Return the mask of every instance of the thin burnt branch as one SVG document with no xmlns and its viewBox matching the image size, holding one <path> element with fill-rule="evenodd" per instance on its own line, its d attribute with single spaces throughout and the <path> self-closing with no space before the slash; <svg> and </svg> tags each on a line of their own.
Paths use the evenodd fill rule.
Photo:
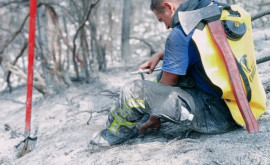
<svg viewBox="0 0 270 165">
<path fill-rule="evenodd" d="M 72 50 L 73 55 L 73 59 L 74 67 L 76 73 L 76 77 L 78 81 L 80 79 L 79 77 L 79 73 L 77 64 L 75 59 L 76 53 L 76 39 L 79 33 L 85 25 L 86 21 L 88 20 L 91 13 L 92 13 L 92 9 L 96 7 L 99 4 L 100 0 L 97 0 L 95 3 L 91 4 L 87 14 L 83 21 L 82 22 L 77 30 L 73 39 L 73 52 Z"/>
<path fill-rule="evenodd" d="M 29 0 L 23 0 L 19 1 L 14 1 L 4 2 L 0 3 L 0 8 L 6 7 L 13 4 L 19 4 L 20 5 L 25 3 L 26 4 L 30 3 L 29 2 Z"/>
<path fill-rule="evenodd" d="M 267 56 L 260 58 L 256 60 L 256 63 L 259 64 L 269 61 L 270 61 L 270 56 Z"/>
<path fill-rule="evenodd" d="M 29 12 L 25 17 L 21 25 L 17 31 L 12 34 L 12 37 L 6 40 L 4 45 L 3 46 L 0 50 L 0 55 L 2 55 L 5 49 L 18 35 L 19 34 L 21 33 L 26 22 L 29 16 Z M 40 6 L 47 4 L 45 3 L 39 3 L 37 6 L 38 9 Z"/>
<path fill-rule="evenodd" d="M 258 13 L 255 15 L 251 17 L 251 21 L 253 21 L 266 15 L 269 15 L 270 14 L 270 10 L 269 9 Z"/>
<path fill-rule="evenodd" d="M 156 53 L 156 52 L 151 44 L 145 40 L 141 38 L 135 37 L 130 37 L 130 39 L 133 39 L 138 40 L 142 42 L 150 48 L 150 55 L 152 55 Z"/>
<path fill-rule="evenodd" d="M 25 41 L 23 46 L 21 50 L 20 51 L 20 52 L 16 57 L 12 64 L 12 65 L 16 65 L 17 62 L 20 57 L 22 56 L 26 49 L 28 45 L 28 43 L 29 42 Z M 10 78 L 12 73 L 11 71 L 8 71 L 7 78 L 6 80 L 8 88 L 9 88 L 9 92 L 11 93 L 12 91 L 12 87 L 10 82 Z"/>
<path fill-rule="evenodd" d="M 7 40 L 2 48 L 1 47 L 0 54 L 3 54 L 4 51 L 7 46 L 16 38 L 18 34 L 20 34 L 29 16 L 29 14 L 27 14 L 27 15 L 24 19 L 21 25 L 18 30 L 14 33 L 13 34 L 11 38 Z"/>
</svg>

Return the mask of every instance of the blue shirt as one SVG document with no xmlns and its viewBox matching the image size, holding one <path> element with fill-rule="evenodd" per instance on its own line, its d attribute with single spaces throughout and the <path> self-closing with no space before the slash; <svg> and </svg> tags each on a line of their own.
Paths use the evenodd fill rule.
<svg viewBox="0 0 270 165">
<path fill-rule="evenodd" d="M 174 27 L 168 37 L 165 44 L 165 50 L 164 54 L 162 70 L 171 73 L 178 75 L 186 75 L 187 71 L 192 75 L 195 81 L 197 86 L 206 92 L 214 96 L 218 96 L 217 95 L 207 83 L 203 81 L 203 80 L 199 75 L 197 71 L 196 67 L 206 76 L 201 62 L 199 53 L 196 46 L 194 42 L 191 38 L 194 32 L 194 30 L 188 35 L 186 36 L 183 31 L 182 27 L 179 25 L 175 27 Z"/>
</svg>

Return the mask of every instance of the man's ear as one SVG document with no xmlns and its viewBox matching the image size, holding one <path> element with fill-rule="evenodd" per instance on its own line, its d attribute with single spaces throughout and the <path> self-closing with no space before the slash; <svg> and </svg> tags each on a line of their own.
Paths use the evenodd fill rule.
<svg viewBox="0 0 270 165">
<path fill-rule="evenodd" d="M 168 10 L 173 10 L 173 5 L 169 2 L 164 2 L 163 5 L 164 7 L 170 9 Z"/>
</svg>

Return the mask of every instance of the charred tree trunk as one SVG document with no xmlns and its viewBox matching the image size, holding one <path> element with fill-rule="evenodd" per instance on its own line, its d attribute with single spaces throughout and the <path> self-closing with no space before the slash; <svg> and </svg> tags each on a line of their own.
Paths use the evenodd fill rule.
<svg viewBox="0 0 270 165">
<path fill-rule="evenodd" d="M 93 9 L 99 4 L 100 0 L 95 1 L 97 2 L 91 4 L 88 11 L 87 12 L 86 16 L 85 17 L 81 23 L 78 29 L 77 30 L 75 35 L 73 39 L 73 60 L 76 72 L 76 76 L 77 80 L 81 79 L 79 77 L 78 67 L 77 64 L 75 60 L 76 48 L 76 39 L 79 33 L 85 25 L 86 21 L 90 19 L 89 18 L 91 14 Z"/>
<path fill-rule="evenodd" d="M 92 60 L 90 62 L 90 67 L 92 63 L 94 63 L 95 56 L 96 58 L 97 56 L 97 51 L 96 47 L 97 48 L 96 44 L 97 40 L 97 32 L 95 20 L 94 16 L 91 16 L 93 17 L 89 20 L 90 24 L 91 38 L 91 50 Z"/>
<path fill-rule="evenodd" d="M 122 0 L 124 1 L 122 17 L 122 30 L 121 47 L 121 55 L 124 60 L 126 64 L 128 58 L 130 55 L 130 46 L 129 42 L 130 32 L 130 23 L 131 5 L 131 0 Z"/>
<path fill-rule="evenodd" d="M 66 61 L 66 68 L 65 68 L 68 72 L 70 69 L 70 61 L 69 52 L 70 52 L 68 48 L 67 47 L 66 54 L 66 59 L 65 57 Z M 63 20 L 65 32 L 65 37 L 67 41 L 68 44 L 69 42 L 69 38 L 68 34 L 67 25 L 65 17 L 63 17 Z"/>
<path fill-rule="evenodd" d="M 56 12 L 53 7 L 49 6 L 50 5 L 45 5 L 46 8 L 51 19 L 52 24 L 48 23 L 48 28 L 50 39 L 50 43 L 51 53 L 53 64 L 53 68 L 50 68 L 50 74 L 52 78 L 51 80 L 53 81 L 54 89 L 56 91 L 61 91 L 65 85 L 69 86 L 69 81 L 70 83 L 69 77 L 65 76 L 66 73 L 64 72 L 62 64 L 62 57 L 61 38 L 61 32 L 59 20 L 58 16 Z M 55 46 L 56 43 L 56 48 Z"/>
<path fill-rule="evenodd" d="M 97 58 L 98 63 L 98 67 L 99 71 L 105 71 L 106 69 L 106 46 L 105 44 L 102 36 L 100 36 L 99 42 L 96 42 Z"/>
<path fill-rule="evenodd" d="M 85 73 L 85 80 L 86 78 L 85 82 L 88 83 L 89 83 L 90 76 L 88 67 L 88 57 L 87 59 L 88 55 L 88 50 L 86 40 L 84 29 L 82 29 L 81 32 L 81 42 L 83 49 L 83 61 Z"/>
<path fill-rule="evenodd" d="M 116 9 L 115 8 L 113 5 L 114 1 L 109 1 L 108 4 L 108 11 L 109 9 L 108 14 L 109 29 L 109 33 L 110 41 L 113 41 L 114 40 L 113 31 L 114 27 L 114 23 L 115 23 L 113 19 L 113 15 Z M 114 61 L 113 52 L 113 42 L 109 42 L 107 46 L 107 50 L 109 53 L 111 57 L 111 63 L 115 62 Z"/>
<path fill-rule="evenodd" d="M 40 10 L 37 10 L 37 24 L 39 28 L 38 29 L 38 37 L 37 37 L 39 48 L 39 55 L 38 55 L 40 59 L 41 63 L 41 67 L 43 75 L 42 77 L 44 77 L 46 85 L 47 84 L 49 84 L 50 80 L 50 74 L 48 70 L 49 67 L 48 60 L 44 53 L 43 52 L 43 45 L 44 45 L 42 41 L 42 33 L 41 29 L 42 25 L 40 20 L 41 18 L 40 19 L 41 13 L 40 15 Z"/>
</svg>

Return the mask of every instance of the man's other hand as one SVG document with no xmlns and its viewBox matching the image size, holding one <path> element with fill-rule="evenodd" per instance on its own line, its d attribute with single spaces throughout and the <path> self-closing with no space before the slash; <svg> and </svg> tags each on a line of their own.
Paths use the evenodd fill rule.
<svg viewBox="0 0 270 165">
<path fill-rule="evenodd" d="M 146 132 L 149 128 L 150 130 L 151 133 L 154 129 L 159 130 L 161 126 L 160 118 L 159 118 L 155 116 L 150 116 L 150 117 L 140 128 L 139 132 L 142 133 Z"/>
<path fill-rule="evenodd" d="M 138 68 L 141 69 L 148 69 L 151 71 L 148 73 L 152 73 L 156 66 L 159 62 L 160 60 L 164 60 L 163 59 L 164 52 L 159 52 L 155 54 L 151 57 L 143 64 Z"/>
</svg>

